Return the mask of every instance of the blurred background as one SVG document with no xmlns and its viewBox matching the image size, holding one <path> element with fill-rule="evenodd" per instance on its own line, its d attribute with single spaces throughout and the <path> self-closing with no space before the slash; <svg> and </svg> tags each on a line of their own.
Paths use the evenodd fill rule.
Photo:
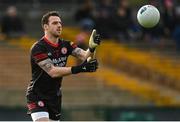
<svg viewBox="0 0 180 122">
<path fill-rule="evenodd" d="M 98 47 L 96 56 L 100 63 L 100 67 L 96 73 L 88 74 L 81 74 L 69 76 L 64 78 L 62 86 L 63 96 L 63 101 L 62 120 L 94 120 L 98 121 L 119 120 L 180 120 L 180 62 L 180 0 L 25 0 L 0 0 L 0 91 L 0 121 L 9 121 L 32 120 L 26 113 L 26 104 L 25 93 L 27 85 L 31 79 L 31 75 L 29 51 L 32 44 L 43 36 L 43 32 L 41 28 L 41 16 L 48 11 L 53 10 L 59 11 L 62 17 L 63 25 L 63 31 L 61 38 L 76 42 L 80 48 L 87 49 L 88 40 L 93 27 L 101 34 L 102 40 L 102 44 Z M 159 23 L 156 27 L 149 29 L 142 28 L 137 22 L 136 15 L 139 8 L 146 4 L 150 4 L 156 6 L 159 10 L 161 14 L 161 18 Z M 72 57 L 69 57 L 68 66 L 76 65 L 81 63 Z"/>
</svg>

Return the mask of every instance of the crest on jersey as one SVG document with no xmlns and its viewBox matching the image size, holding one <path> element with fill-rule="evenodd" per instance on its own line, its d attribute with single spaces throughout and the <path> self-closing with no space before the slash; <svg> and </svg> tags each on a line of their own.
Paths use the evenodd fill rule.
<svg viewBox="0 0 180 122">
<path fill-rule="evenodd" d="M 65 47 L 64 46 L 61 50 L 62 55 L 63 54 L 66 54 L 67 52 L 67 48 Z"/>
<path fill-rule="evenodd" d="M 38 105 L 41 107 L 44 107 L 44 102 L 42 101 L 38 101 Z"/>
</svg>

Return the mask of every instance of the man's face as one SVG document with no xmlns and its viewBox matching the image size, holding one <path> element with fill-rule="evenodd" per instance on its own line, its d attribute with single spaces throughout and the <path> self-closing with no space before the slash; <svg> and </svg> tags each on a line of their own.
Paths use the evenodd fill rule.
<svg viewBox="0 0 180 122">
<path fill-rule="evenodd" d="M 56 37 L 59 37 L 60 33 L 61 35 L 62 29 L 62 24 L 61 19 L 57 16 L 50 16 L 49 19 L 49 21 L 45 30 L 46 31 Z"/>
</svg>

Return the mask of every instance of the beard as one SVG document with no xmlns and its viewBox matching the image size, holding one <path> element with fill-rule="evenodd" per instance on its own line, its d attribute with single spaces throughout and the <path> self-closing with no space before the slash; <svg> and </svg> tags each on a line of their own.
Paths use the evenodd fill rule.
<svg viewBox="0 0 180 122">
<path fill-rule="evenodd" d="M 52 33 L 50 34 L 56 38 L 58 38 L 60 35 L 60 33 L 54 32 L 55 33 L 51 32 Z"/>
</svg>

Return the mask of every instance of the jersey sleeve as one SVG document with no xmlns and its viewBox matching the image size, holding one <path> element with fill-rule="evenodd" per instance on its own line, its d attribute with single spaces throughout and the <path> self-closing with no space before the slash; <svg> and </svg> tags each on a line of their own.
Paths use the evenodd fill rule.
<svg viewBox="0 0 180 122">
<path fill-rule="evenodd" d="M 39 63 L 39 62 L 44 60 L 48 58 L 48 55 L 45 49 L 46 48 L 42 48 L 44 47 L 40 45 L 36 45 L 32 47 L 31 52 L 31 56 L 33 60 L 37 63 Z"/>
<path fill-rule="evenodd" d="M 70 52 L 72 55 L 72 51 L 76 48 L 78 47 L 75 43 L 71 41 L 70 44 Z"/>
</svg>

